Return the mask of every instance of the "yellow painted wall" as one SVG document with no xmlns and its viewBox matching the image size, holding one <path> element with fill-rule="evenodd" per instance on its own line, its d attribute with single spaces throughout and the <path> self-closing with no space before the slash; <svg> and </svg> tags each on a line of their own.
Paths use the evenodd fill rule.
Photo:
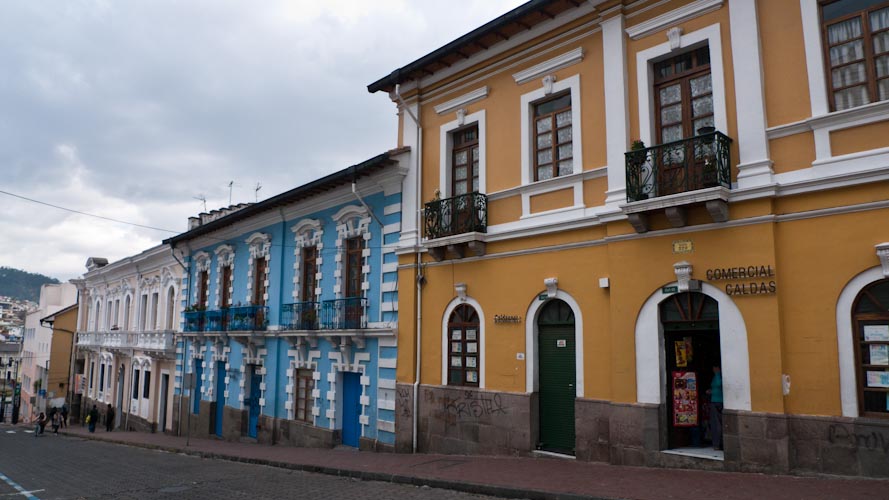
<svg viewBox="0 0 889 500">
<path fill-rule="evenodd" d="M 574 203 L 574 188 L 568 188 L 537 195 L 530 196 L 530 209 L 531 213 L 537 213 L 564 208 L 572 207 Z"/>
<path fill-rule="evenodd" d="M 77 323 L 77 307 L 57 315 L 53 324 L 53 331 L 50 352 L 50 365 L 46 390 L 54 393 L 54 397 L 66 397 L 69 386 L 69 374 L 73 344 L 73 333 L 76 329 Z"/>
<path fill-rule="evenodd" d="M 881 148 L 889 146 L 889 120 L 875 123 L 833 131 L 830 132 L 830 139 L 832 154 L 837 156 Z"/>
<path fill-rule="evenodd" d="M 802 133 L 775 139 L 769 140 L 770 155 L 773 165 L 773 169 L 775 173 L 782 173 L 811 167 L 815 159 L 815 150 L 814 135 L 812 131 Z"/>
<path fill-rule="evenodd" d="M 768 127 L 799 121 L 811 116 L 811 109 L 808 78 L 804 45 L 801 11 L 799 2 L 791 1 L 757 0 L 758 20 L 760 24 L 761 50 Z"/>
</svg>

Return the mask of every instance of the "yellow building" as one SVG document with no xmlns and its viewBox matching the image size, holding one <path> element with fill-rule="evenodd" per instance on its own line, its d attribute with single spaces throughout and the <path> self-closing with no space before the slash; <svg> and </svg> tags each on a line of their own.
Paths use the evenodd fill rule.
<svg viewBox="0 0 889 500">
<path fill-rule="evenodd" d="M 52 327 L 52 336 L 49 348 L 50 349 L 47 378 L 47 400 L 46 409 L 49 410 L 53 407 L 60 408 L 64 404 L 70 404 L 71 399 L 71 364 L 74 345 L 74 335 L 76 331 L 78 311 L 78 304 L 76 303 L 70 306 L 42 319 L 42 323 Z"/>
<path fill-rule="evenodd" d="M 554 453 L 619 464 L 698 467 L 712 469 L 889 476 L 889 243 L 889 87 L 889 5 L 885 0 L 821 2 L 817 0 L 533 0 L 369 85 L 370 92 L 386 91 L 399 108 L 399 145 L 411 147 L 413 167 L 405 182 L 404 207 L 415 207 L 417 216 L 403 218 L 398 252 L 402 287 L 399 294 L 397 449 L 435 452 L 511 454 Z M 721 367 L 722 406 L 712 394 L 715 366 Z M 712 417 L 724 423 L 724 452 Z"/>
</svg>

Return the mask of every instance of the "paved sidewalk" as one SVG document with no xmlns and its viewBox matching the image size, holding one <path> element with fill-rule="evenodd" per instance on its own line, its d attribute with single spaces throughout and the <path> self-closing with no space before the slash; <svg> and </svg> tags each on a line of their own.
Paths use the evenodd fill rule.
<svg viewBox="0 0 889 500">
<path fill-rule="evenodd" d="M 502 497 L 538 499 L 623 499 L 642 500 L 695 499 L 758 500 L 873 499 L 889 499 L 889 480 L 801 477 L 616 466 L 561 459 L 360 452 L 355 450 L 302 448 L 227 442 L 213 439 L 191 439 L 187 448 L 185 438 L 158 434 L 116 431 L 109 434 L 100 430 L 90 435 L 85 427 L 73 426 L 67 430 L 68 435 L 193 455 L 374 480 L 388 481 L 444 488 Z"/>
</svg>

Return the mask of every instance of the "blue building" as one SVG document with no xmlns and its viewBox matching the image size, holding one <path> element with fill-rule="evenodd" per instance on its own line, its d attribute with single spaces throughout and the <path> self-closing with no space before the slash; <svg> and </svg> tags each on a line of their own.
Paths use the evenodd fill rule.
<svg viewBox="0 0 889 500">
<path fill-rule="evenodd" d="M 408 150 L 394 150 L 258 203 L 238 205 L 189 218 L 189 230 L 166 241 L 184 264 L 182 335 L 178 338 L 176 389 L 180 426 L 188 426 L 192 436 L 214 435 L 230 440 L 253 438 L 262 443 L 319 446 L 345 445 L 375 449 L 394 445 L 395 371 L 397 343 L 398 295 L 396 245 L 400 235 L 402 182 L 406 173 Z"/>
</svg>

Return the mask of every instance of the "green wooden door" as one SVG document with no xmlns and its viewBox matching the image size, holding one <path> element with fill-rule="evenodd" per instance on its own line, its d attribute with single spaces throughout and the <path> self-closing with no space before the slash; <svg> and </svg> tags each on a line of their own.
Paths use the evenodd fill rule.
<svg viewBox="0 0 889 500">
<path fill-rule="evenodd" d="M 573 314 L 567 304 L 561 301 L 555 300 L 550 302 L 541 313 L 538 323 L 539 380 L 539 449 L 574 455 L 575 443 L 575 399 L 576 395 L 575 330 Z"/>
</svg>

